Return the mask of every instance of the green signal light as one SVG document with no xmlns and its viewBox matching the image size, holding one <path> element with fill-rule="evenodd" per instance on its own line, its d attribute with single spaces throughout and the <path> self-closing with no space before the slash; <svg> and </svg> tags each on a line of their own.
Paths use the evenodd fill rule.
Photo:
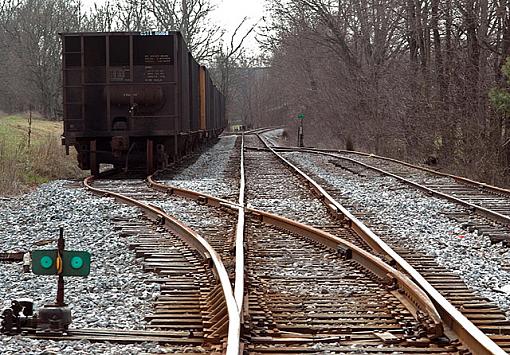
<svg viewBox="0 0 510 355">
<path fill-rule="evenodd" d="M 32 253 L 32 269 L 35 275 L 55 275 L 60 274 L 63 276 L 77 276 L 81 277 L 88 276 L 90 272 L 91 254 L 84 251 L 70 251 L 64 250 L 61 256 L 61 263 L 56 262 L 59 255 L 57 250 L 34 250 Z M 58 270 L 57 268 L 57 264 L 61 264 Z"/>
<path fill-rule="evenodd" d="M 53 259 L 49 256 L 43 256 L 40 260 L 40 264 L 43 268 L 48 269 L 52 267 L 53 263 Z"/>
<path fill-rule="evenodd" d="M 84 262 L 84 260 L 79 256 L 73 256 L 70 263 L 72 268 L 75 269 L 79 269 L 83 266 Z"/>
<path fill-rule="evenodd" d="M 90 271 L 90 267 L 91 257 L 90 253 L 83 251 L 64 251 L 63 262 L 63 276 L 81 276 L 83 277 L 89 275 Z"/>
</svg>

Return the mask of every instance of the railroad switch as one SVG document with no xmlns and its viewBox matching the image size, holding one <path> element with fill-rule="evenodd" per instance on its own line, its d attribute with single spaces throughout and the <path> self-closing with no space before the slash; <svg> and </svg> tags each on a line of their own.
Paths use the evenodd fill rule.
<svg viewBox="0 0 510 355">
<path fill-rule="evenodd" d="M 68 327 L 72 323 L 71 310 L 64 301 L 64 276 L 87 276 L 90 272 L 90 253 L 82 251 L 70 251 L 64 250 L 65 241 L 63 235 L 63 229 L 61 226 L 60 235 L 57 244 L 57 250 L 38 250 L 32 251 L 32 271 L 37 275 L 58 275 L 57 294 L 56 300 L 54 304 L 45 305 L 34 315 L 33 300 L 27 299 L 13 300 L 10 308 L 4 310 L 0 317 L 2 319 L 0 331 L 6 334 L 41 333 L 46 334 L 61 334 L 67 331 Z"/>
<path fill-rule="evenodd" d="M 3 311 L 0 317 L 2 319 L 1 323 L 0 332 L 4 334 L 14 335 L 15 334 L 20 334 L 24 328 L 35 328 L 37 323 L 37 318 L 33 316 L 33 300 L 28 298 L 24 299 L 14 300 L 11 303 L 11 308 L 8 308 Z"/>
<path fill-rule="evenodd" d="M 34 313 L 33 301 L 30 299 L 20 299 L 18 300 L 13 300 L 10 308 L 5 309 L 2 313 L 0 317 L 2 319 L 1 323 L 0 332 L 9 335 L 34 333 L 39 334 L 56 334 L 60 335 L 67 331 L 68 327 L 71 323 L 71 312 L 69 308 L 65 306 L 51 305 L 46 305 L 41 308 L 38 313 Z"/>
</svg>

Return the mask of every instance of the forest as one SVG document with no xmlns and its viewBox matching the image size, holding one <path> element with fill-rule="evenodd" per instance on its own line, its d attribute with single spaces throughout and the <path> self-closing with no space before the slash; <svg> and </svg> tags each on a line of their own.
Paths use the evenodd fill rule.
<svg viewBox="0 0 510 355">
<path fill-rule="evenodd" d="M 283 2 L 273 0 L 267 4 L 268 18 L 261 41 L 270 57 L 267 74 L 260 84 L 265 86 L 264 111 L 257 119 L 271 124 L 284 116 L 287 122 L 297 126 L 297 114 L 304 114 L 305 144 L 359 150 L 420 163 L 428 162 L 452 173 L 506 186 L 510 185 L 510 102 L 507 89 L 510 64 L 504 67 L 510 51 L 510 7 L 507 1 L 467 0 L 291 0 Z"/>
<path fill-rule="evenodd" d="M 210 19 L 216 4 L 208 0 L 129 0 L 102 3 L 87 10 L 78 0 L 4 0 L 0 6 L 0 111 L 21 112 L 31 109 L 50 119 L 61 119 L 60 43 L 57 32 L 84 31 L 180 30 L 196 58 L 211 67 L 217 84 L 227 95 L 228 119 L 248 126 L 283 125 L 288 126 L 289 144 L 295 144 L 299 113 L 304 115 L 305 145 L 358 150 L 433 165 L 445 171 L 504 186 L 510 186 L 510 97 L 508 93 L 510 66 L 505 64 L 510 52 L 510 5 L 505 1 L 468 0 L 265 0 L 266 15 L 255 27 L 242 22 L 231 40 L 224 40 L 224 31 Z M 242 40 L 252 31 L 256 32 L 262 50 L 255 55 L 248 55 Z"/>
</svg>

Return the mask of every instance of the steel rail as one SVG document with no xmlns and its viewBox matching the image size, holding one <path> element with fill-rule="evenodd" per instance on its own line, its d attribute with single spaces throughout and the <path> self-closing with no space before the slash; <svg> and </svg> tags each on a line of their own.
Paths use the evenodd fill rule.
<svg viewBox="0 0 510 355">
<path fill-rule="evenodd" d="M 434 303 L 444 323 L 448 325 L 456 334 L 461 342 L 475 354 L 506 354 L 506 352 L 502 349 L 492 340 L 470 321 L 460 312 L 443 296 L 413 267 L 379 237 L 348 211 L 321 187 L 319 184 L 273 149 L 264 138 L 257 134 L 268 149 L 312 186 L 313 190 L 320 194 L 323 202 L 333 213 L 342 215 L 343 219 L 347 220 L 355 232 L 373 248 L 375 252 L 381 252 L 387 258 L 395 262 L 398 267 L 406 273 L 424 290 Z"/>
<path fill-rule="evenodd" d="M 286 126 L 272 126 L 274 127 L 269 127 L 257 128 L 250 130 L 242 132 L 242 134 L 258 134 L 278 129 L 284 128 Z"/>
<path fill-rule="evenodd" d="M 352 153 L 365 156 L 372 157 L 379 159 L 393 162 L 432 173 L 444 177 L 449 177 L 457 181 L 483 189 L 496 194 L 502 194 L 506 195 L 510 197 L 510 190 L 496 186 L 455 175 L 441 172 L 428 168 L 402 161 L 392 158 L 380 156 L 374 154 L 354 151 L 337 150 L 338 153 Z"/>
<path fill-rule="evenodd" d="M 409 301 L 405 305 L 414 317 L 418 318 L 417 311 L 409 308 L 410 303 L 429 317 L 427 327 L 428 334 L 434 336 L 442 336 L 444 329 L 440 315 L 428 295 L 405 274 L 397 270 L 382 260 L 345 240 L 318 229 L 292 220 L 250 207 L 244 207 L 245 213 L 267 224 L 288 230 L 302 236 L 310 238 L 328 247 L 335 249 L 345 257 L 353 259 L 370 272 L 403 290 Z M 240 206 L 236 203 L 206 194 L 157 182 L 153 176 L 148 176 L 148 185 L 160 191 L 165 191 L 170 194 L 194 200 L 200 203 L 205 203 L 214 207 L 225 207 L 236 211 Z"/>
<path fill-rule="evenodd" d="M 82 340 L 87 340 L 93 342 L 102 341 L 100 342 L 121 343 L 126 344 L 131 343 L 156 342 L 162 344 L 187 344 L 187 340 L 180 342 L 176 342 L 174 338 L 168 338 L 168 332 L 162 331 L 151 331 L 103 328 L 88 328 L 68 329 L 65 334 L 51 333 L 53 332 L 28 333 L 31 329 L 27 328 L 27 336 L 33 339 L 60 340 L 73 340 L 77 341 Z M 194 344 L 199 344 L 196 340 Z"/>
<path fill-rule="evenodd" d="M 358 155 L 392 162 L 431 173 L 438 176 L 451 178 L 458 182 L 473 186 L 487 191 L 494 194 L 502 194 L 510 197 L 510 189 L 507 189 L 500 187 L 477 181 L 456 175 L 446 173 L 418 165 L 392 158 L 381 156 L 375 154 L 362 152 L 337 149 L 306 148 L 296 147 L 273 147 L 277 150 L 300 150 L 329 153 L 350 154 Z"/>
<path fill-rule="evenodd" d="M 300 151 L 304 151 L 313 154 L 317 154 L 329 156 L 338 159 L 348 161 L 384 175 L 390 176 L 396 179 L 434 196 L 440 197 L 459 204 L 490 219 L 495 220 L 508 226 L 510 226 L 510 216 L 504 215 L 484 207 L 461 199 L 443 192 L 438 191 L 415 182 L 406 178 L 384 170 L 353 159 L 336 154 L 323 151 L 319 151 L 314 149 L 298 148 Z M 450 176 L 449 177 L 454 178 L 454 176 Z"/>
<path fill-rule="evenodd" d="M 395 289 L 403 290 L 405 294 L 414 305 L 418 309 L 423 312 L 428 316 L 427 327 L 427 333 L 433 337 L 442 336 L 444 333 L 443 322 L 432 301 L 421 288 L 412 281 L 408 276 L 394 268 L 379 258 L 346 240 L 311 226 L 280 216 L 267 212 L 258 210 L 251 208 L 246 208 L 248 213 L 261 221 L 276 227 L 279 227 L 302 236 L 306 237 L 338 251 L 345 259 L 351 259 L 355 261 L 366 269 L 380 278 L 394 284 Z M 404 304 L 415 318 L 419 318 L 416 310 L 409 309 L 409 305 Z"/>
<path fill-rule="evenodd" d="M 244 231 L 245 215 L 244 210 L 245 188 L 244 154 L 244 133 L 241 136 L 240 163 L 240 180 L 238 204 L 237 210 L 238 212 L 238 219 L 236 229 L 235 251 L 236 255 L 235 266 L 235 275 L 234 294 L 240 315 L 243 309 L 244 291 Z"/>
<path fill-rule="evenodd" d="M 143 210 L 148 216 L 157 221 L 163 223 L 194 248 L 206 259 L 211 259 L 217 278 L 220 282 L 227 307 L 228 321 L 229 319 L 226 355 L 238 355 L 240 343 L 240 320 L 239 313 L 230 282 L 228 274 L 220 257 L 207 241 L 197 233 L 178 220 L 167 214 L 162 210 L 154 206 L 148 205 L 122 194 L 93 187 L 91 184 L 94 179 L 93 175 L 84 179 L 84 185 L 88 190 L 106 197 L 112 197 L 129 205 L 137 207 Z"/>
</svg>

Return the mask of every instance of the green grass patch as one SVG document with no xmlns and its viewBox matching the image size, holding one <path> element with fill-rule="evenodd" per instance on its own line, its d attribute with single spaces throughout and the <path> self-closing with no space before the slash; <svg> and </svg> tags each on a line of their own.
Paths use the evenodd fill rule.
<svg viewBox="0 0 510 355">
<path fill-rule="evenodd" d="M 56 179 L 70 179 L 82 177 L 86 174 L 77 168 L 76 154 L 65 155 L 65 151 L 60 142 L 60 137 L 62 133 L 62 122 L 49 121 L 38 118 L 32 118 L 30 141 L 30 146 L 28 140 L 29 125 L 27 116 L 21 115 L 13 115 L 9 116 L 0 116 L 0 195 L 11 195 L 26 191 L 32 187 Z"/>
</svg>

